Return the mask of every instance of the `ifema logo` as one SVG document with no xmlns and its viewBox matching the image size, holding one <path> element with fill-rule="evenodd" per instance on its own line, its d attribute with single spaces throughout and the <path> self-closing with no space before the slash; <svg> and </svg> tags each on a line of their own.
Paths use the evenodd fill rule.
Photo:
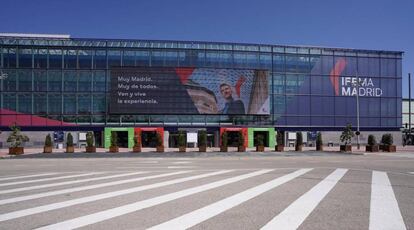
<svg viewBox="0 0 414 230">
<path fill-rule="evenodd" d="M 347 64 L 345 59 L 341 58 L 336 62 L 334 67 L 330 73 L 330 79 L 331 83 L 334 88 L 335 94 L 337 96 L 354 96 L 359 95 L 357 96 L 374 97 L 378 97 L 382 96 L 383 92 L 381 88 L 377 87 L 376 86 L 371 78 L 346 77 L 342 77 L 340 76 L 344 70 Z"/>
</svg>

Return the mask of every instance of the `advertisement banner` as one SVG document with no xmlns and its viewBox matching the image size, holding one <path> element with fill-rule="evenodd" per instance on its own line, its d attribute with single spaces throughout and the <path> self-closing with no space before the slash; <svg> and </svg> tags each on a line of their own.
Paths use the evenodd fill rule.
<svg viewBox="0 0 414 230">
<path fill-rule="evenodd" d="M 250 114 L 254 115 L 263 114 L 269 114 L 270 110 L 269 99 L 269 83 L 267 70 L 237 69 L 195 68 L 141 67 L 125 68 L 120 67 L 111 69 L 111 84 L 110 113 L 115 114 L 228 114 L 237 115 Z"/>
</svg>

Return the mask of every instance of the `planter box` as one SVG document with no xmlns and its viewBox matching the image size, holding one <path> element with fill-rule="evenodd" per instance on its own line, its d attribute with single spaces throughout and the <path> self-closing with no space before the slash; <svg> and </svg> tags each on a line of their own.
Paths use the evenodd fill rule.
<svg viewBox="0 0 414 230">
<path fill-rule="evenodd" d="M 135 153 L 137 153 L 141 152 L 141 146 L 134 146 L 132 151 Z"/>
<path fill-rule="evenodd" d="M 179 152 L 186 152 L 186 147 L 184 146 L 180 146 L 179 148 Z"/>
<path fill-rule="evenodd" d="M 52 153 L 52 146 L 44 146 L 43 154 L 44 153 Z"/>
<path fill-rule="evenodd" d="M 207 146 L 199 146 L 199 152 L 206 152 L 207 150 Z"/>
<path fill-rule="evenodd" d="M 19 155 L 24 154 L 24 147 L 10 147 L 9 150 L 9 154 L 12 155 Z"/>
<path fill-rule="evenodd" d="M 164 152 L 164 146 L 157 146 L 156 148 L 156 152 Z"/>
<path fill-rule="evenodd" d="M 256 146 L 256 151 L 259 152 L 264 152 L 265 148 L 264 146 Z"/>
<path fill-rule="evenodd" d="M 220 149 L 221 152 L 228 152 L 228 147 L 226 146 L 221 146 Z"/>
<path fill-rule="evenodd" d="M 246 152 L 246 147 L 242 146 L 238 146 L 238 152 Z"/>
<path fill-rule="evenodd" d="M 67 146 L 66 149 L 66 153 L 74 153 L 74 146 Z"/>
<path fill-rule="evenodd" d="M 302 151 L 303 147 L 302 145 L 296 145 L 295 147 L 295 151 Z"/>
<path fill-rule="evenodd" d="M 114 153 L 115 153 L 119 152 L 119 147 L 117 146 L 112 146 L 109 148 L 109 152 Z"/>
<path fill-rule="evenodd" d="M 87 145 L 86 150 L 86 152 L 89 153 L 95 153 L 96 151 L 96 147 L 95 146 L 89 147 Z"/>
<path fill-rule="evenodd" d="M 278 152 L 283 152 L 284 150 L 284 145 L 276 145 L 275 147 L 275 151 Z"/>
<path fill-rule="evenodd" d="M 378 152 L 379 150 L 379 146 L 377 145 L 373 145 L 371 146 L 367 145 L 366 148 L 366 152 Z"/>
<path fill-rule="evenodd" d="M 352 145 L 340 145 L 340 151 L 343 152 L 352 152 Z"/>
<path fill-rule="evenodd" d="M 320 146 L 316 146 L 316 151 L 323 151 L 323 147 L 321 144 Z"/>
<path fill-rule="evenodd" d="M 385 152 L 396 152 L 396 146 L 394 145 L 384 145 L 383 150 Z"/>
</svg>

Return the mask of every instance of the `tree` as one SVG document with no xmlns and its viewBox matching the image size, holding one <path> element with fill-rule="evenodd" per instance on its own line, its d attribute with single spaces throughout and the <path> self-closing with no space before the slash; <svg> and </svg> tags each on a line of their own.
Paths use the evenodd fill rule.
<svg viewBox="0 0 414 230">
<path fill-rule="evenodd" d="M 340 138 L 341 142 L 342 142 L 346 145 L 350 145 L 352 140 L 352 136 L 353 138 L 355 134 L 354 133 L 352 130 L 352 128 L 351 124 L 348 123 L 341 135 Z"/>
<path fill-rule="evenodd" d="M 68 133 L 67 137 L 67 141 L 66 144 L 68 147 L 72 147 L 74 145 L 73 142 L 73 137 L 71 133 Z"/>
<path fill-rule="evenodd" d="M 24 143 L 29 141 L 29 139 L 26 135 L 22 134 L 20 129 L 15 123 L 14 125 L 9 128 L 13 131 L 12 132 L 7 139 L 7 143 L 10 143 L 10 146 L 14 148 L 18 147 L 22 147 L 22 146 Z"/>
<path fill-rule="evenodd" d="M 44 146 L 47 147 L 52 147 L 52 142 L 50 134 L 47 134 L 46 139 L 45 137 L 45 142 Z"/>
<path fill-rule="evenodd" d="M 92 131 L 88 131 L 86 135 L 87 148 L 88 147 L 93 147 L 94 145 L 94 133 Z"/>
</svg>

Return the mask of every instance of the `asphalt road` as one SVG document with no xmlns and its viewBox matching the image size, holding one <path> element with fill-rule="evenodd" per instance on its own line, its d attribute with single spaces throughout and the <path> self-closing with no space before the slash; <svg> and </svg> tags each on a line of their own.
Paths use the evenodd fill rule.
<svg viewBox="0 0 414 230">
<path fill-rule="evenodd" d="M 288 153 L 270 156 L 240 155 L 230 153 L 223 156 L 219 155 L 211 156 L 192 154 L 155 157 L 148 155 L 144 157 L 104 157 L 96 158 L 92 155 L 77 155 L 71 158 L 56 155 L 45 159 L 43 154 L 29 158 L 0 159 L 0 229 L 128 229 L 333 229 L 414 229 L 414 153 L 357 155 L 311 153 L 294 154 Z"/>
</svg>

